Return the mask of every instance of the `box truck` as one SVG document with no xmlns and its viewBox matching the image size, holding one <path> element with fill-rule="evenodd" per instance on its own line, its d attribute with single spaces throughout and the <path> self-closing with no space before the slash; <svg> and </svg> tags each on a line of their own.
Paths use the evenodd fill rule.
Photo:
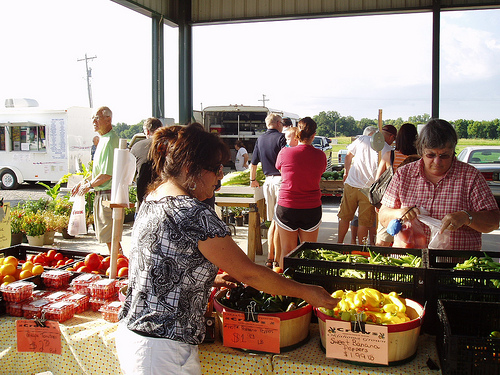
<svg viewBox="0 0 500 375">
<path fill-rule="evenodd" d="M 48 182 L 58 182 L 65 174 L 78 172 L 82 165 L 87 165 L 91 158 L 92 138 L 97 134 L 93 132 L 92 114 L 94 109 L 81 107 L 73 107 L 63 110 L 50 110 L 37 107 L 13 107 L 0 110 L 0 188 L 7 190 L 16 189 L 20 183 L 41 181 Z"/>
</svg>

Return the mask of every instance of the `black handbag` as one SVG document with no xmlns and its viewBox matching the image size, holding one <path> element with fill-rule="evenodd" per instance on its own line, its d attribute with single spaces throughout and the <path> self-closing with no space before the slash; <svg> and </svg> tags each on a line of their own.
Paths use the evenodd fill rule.
<svg viewBox="0 0 500 375">
<path fill-rule="evenodd" d="M 386 169 L 381 175 L 370 187 L 368 193 L 368 197 L 371 204 L 377 208 L 381 208 L 381 201 L 389 184 L 391 181 L 394 173 L 393 168 L 394 159 L 395 155 L 393 150 L 391 150 L 391 167 Z"/>
</svg>

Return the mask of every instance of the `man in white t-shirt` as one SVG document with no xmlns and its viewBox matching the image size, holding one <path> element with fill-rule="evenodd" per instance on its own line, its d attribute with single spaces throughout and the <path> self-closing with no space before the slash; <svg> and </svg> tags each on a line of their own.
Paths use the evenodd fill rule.
<svg viewBox="0 0 500 375">
<path fill-rule="evenodd" d="M 363 239 L 368 237 L 368 231 L 375 221 L 376 215 L 374 206 L 370 203 L 366 194 L 361 191 L 364 188 L 368 188 L 375 181 L 375 177 L 378 164 L 378 153 L 371 146 L 371 135 L 378 129 L 375 127 L 368 127 L 362 135 L 347 147 L 348 151 L 345 160 L 344 189 L 339 211 L 338 215 L 339 219 L 338 230 L 338 243 L 343 243 L 351 221 L 354 217 L 356 211 L 358 208 L 358 238 Z M 382 151 L 382 155 L 391 149 L 391 145 L 394 141 L 398 132 L 395 127 L 391 125 L 387 125 L 382 128 L 382 133 L 385 140 L 385 144 Z"/>
</svg>

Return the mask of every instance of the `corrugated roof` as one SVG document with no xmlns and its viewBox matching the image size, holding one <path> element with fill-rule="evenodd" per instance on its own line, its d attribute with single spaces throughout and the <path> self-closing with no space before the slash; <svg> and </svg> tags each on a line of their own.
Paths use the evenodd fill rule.
<svg viewBox="0 0 500 375">
<path fill-rule="evenodd" d="M 318 18 L 375 14 L 384 14 L 414 12 L 424 12 L 431 11 L 435 2 L 439 3 L 442 10 L 500 8 L 500 1 L 496 0 L 191 0 L 191 21 L 192 25 L 201 24 L 226 23 L 290 19 Z M 158 14 L 164 17 L 166 23 L 179 24 L 179 2 L 188 0 L 112 0 L 115 2 L 146 15 Z"/>
</svg>

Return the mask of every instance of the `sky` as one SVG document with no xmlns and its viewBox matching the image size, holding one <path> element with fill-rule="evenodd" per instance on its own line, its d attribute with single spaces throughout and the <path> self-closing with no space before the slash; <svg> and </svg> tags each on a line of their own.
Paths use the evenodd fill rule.
<svg viewBox="0 0 500 375">
<path fill-rule="evenodd" d="M 386 120 L 431 113 L 431 81 L 432 13 L 415 14 L 347 17 L 307 20 L 250 23 L 193 27 L 193 107 L 196 111 L 206 106 L 231 104 L 260 105 L 265 94 L 268 107 L 294 113 L 300 117 L 317 115 L 320 111 L 337 111 L 342 116 L 377 119 L 380 108 Z M 94 109 L 105 104 L 113 110 L 113 123 L 135 124 L 151 115 L 151 19 L 108 0 L 0 0 L 0 33 L 2 40 L 0 59 L 0 106 L 7 98 L 33 98 L 44 108 L 63 109 L 73 106 L 89 106 L 85 66 L 84 57 L 97 57 L 88 63 L 92 70 L 91 86 Z M 440 117 L 452 121 L 457 119 L 490 120 L 500 117 L 500 10 L 442 12 L 441 20 L 441 64 Z M 178 34 L 176 28 L 165 25 L 165 116 L 178 120 Z"/>
</svg>

